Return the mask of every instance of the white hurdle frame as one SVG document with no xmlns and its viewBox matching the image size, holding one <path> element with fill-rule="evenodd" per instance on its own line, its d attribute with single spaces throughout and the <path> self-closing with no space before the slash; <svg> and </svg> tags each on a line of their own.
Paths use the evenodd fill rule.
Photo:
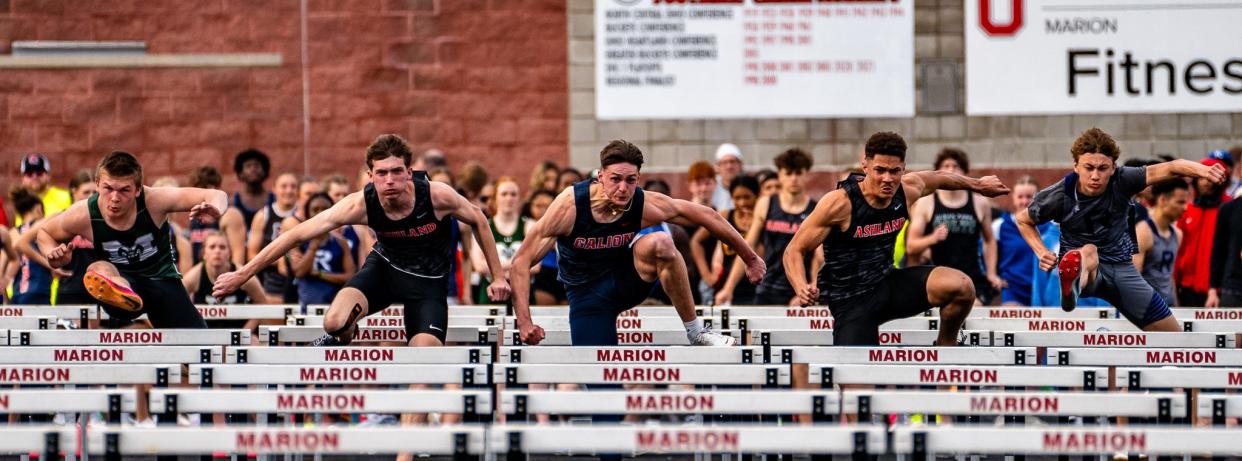
<svg viewBox="0 0 1242 461">
<path fill-rule="evenodd" d="M 77 446 L 75 426 L 29 425 L 7 425 L 0 428 L 0 453 L 7 454 L 16 454 L 41 453 L 43 460 L 59 458 L 61 452 L 72 452 Z"/>
<path fill-rule="evenodd" d="M 1116 370 L 1117 384 L 1132 390 L 1151 388 L 1224 389 L 1242 389 L 1242 368 L 1198 368 L 1176 367 L 1118 367 Z"/>
<path fill-rule="evenodd" d="M 993 331 L 993 345 L 1015 347 L 1132 347 L 1155 348 L 1235 348 L 1235 335 L 1229 334 L 1186 332 L 1173 333 L 1169 332 L 1046 332 L 1016 331 Z"/>
<path fill-rule="evenodd" d="M 1242 349 L 1186 348 L 1153 348 L 1149 349 L 1133 348 L 1048 348 L 1047 353 L 1048 358 L 1047 363 L 1051 365 L 1106 366 L 1185 366 L 1208 367 L 1242 367 Z"/>
<path fill-rule="evenodd" d="M 278 346 L 282 343 L 308 343 L 324 335 L 323 326 L 277 326 L 259 325 L 259 342 L 271 346 Z M 448 326 L 446 334 L 446 342 L 477 343 L 487 343 L 496 342 L 498 327 L 462 327 Z M 369 343 L 394 341 L 401 342 L 407 341 L 404 327 L 357 327 L 355 331 L 355 337 L 352 343 Z"/>
<path fill-rule="evenodd" d="M 776 363 L 821 363 L 844 364 L 918 364 L 973 365 L 1034 365 L 1039 363 L 1035 348 L 995 347 L 916 347 L 912 346 L 900 347 L 863 347 L 849 346 L 829 347 L 807 346 L 772 347 L 770 361 Z"/>
<path fill-rule="evenodd" d="M 626 346 L 637 346 L 641 345 L 654 346 L 689 346 L 690 342 L 684 329 L 668 330 L 640 330 L 630 329 L 617 331 L 619 345 Z M 572 346 L 571 333 L 569 329 L 563 330 L 545 330 L 545 338 L 538 344 L 542 346 Z M 506 330 L 502 344 L 506 346 L 519 346 L 523 345 L 516 330 Z M 738 338 L 736 330 L 718 330 L 717 333 Z"/>
<path fill-rule="evenodd" d="M 250 331 L 245 329 L 163 329 L 145 330 L 82 329 L 78 330 L 10 330 L 10 346 L 77 346 L 100 345 L 157 345 L 234 346 L 250 344 Z"/>
<path fill-rule="evenodd" d="M 219 427 L 174 427 L 152 428 L 130 427 L 104 427 L 95 430 L 97 436 L 89 438 L 88 445 L 90 453 L 103 454 L 106 460 L 119 460 L 126 455 L 146 455 L 153 453 L 176 455 L 210 454 L 215 452 L 276 454 L 281 453 L 330 453 L 337 454 L 390 453 L 409 452 L 453 456 L 477 455 L 483 452 L 485 428 L 479 426 L 462 425 L 446 427 L 369 427 L 365 428 L 325 426 L 311 428 L 289 427 L 280 428 L 247 426 Z"/>
<path fill-rule="evenodd" d="M 1159 418 L 1165 422 L 1170 418 L 1187 417 L 1189 410 L 1185 395 L 1178 393 L 1129 393 L 1017 391 L 1013 392 L 956 392 L 901 390 L 894 391 L 860 390 L 845 390 L 840 403 L 844 414 L 857 414 L 860 421 L 866 422 L 871 416 L 891 413 L 906 414 L 933 414 L 999 416 L 1091 416 L 1095 417 L 1126 416 Z"/>
<path fill-rule="evenodd" d="M 107 421 L 120 422 L 120 413 L 134 413 L 137 409 L 137 398 L 134 388 L 127 389 L 24 389 L 0 390 L 0 413 L 82 413 L 99 412 L 105 413 Z M 13 426 L 0 426 L 0 433 L 6 428 Z"/>
<path fill-rule="evenodd" d="M 71 365 L 0 365 L 0 385 L 25 384 L 58 385 L 109 385 L 146 384 L 163 387 L 173 383 L 179 383 L 181 379 L 181 364 L 118 364 L 92 365 L 75 364 Z"/>
<path fill-rule="evenodd" d="M 1242 394 L 1199 393 L 1196 400 L 1198 409 L 1198 416 L 1210 415 L 1212 419 L 1212 424 L 1218 426 L 1225 426 L 1229 418 L 1235 418 L 1242 417 Z"/>
<path fill-rule="evenodd" d="M 42 330 L 55 329 L 57 324 L 57 317 L 50 315 L 39 315 L 35 316 L 26 316 L 0 317 L 0 329 L 17 330 Z"/>
</svg>

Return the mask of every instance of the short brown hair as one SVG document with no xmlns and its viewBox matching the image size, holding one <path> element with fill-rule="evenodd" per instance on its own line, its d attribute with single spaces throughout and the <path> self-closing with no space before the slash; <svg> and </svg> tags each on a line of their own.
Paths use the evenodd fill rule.
<svg viewBox="0 0 1242 461">
<path fill-rule="evenodd" d="M 611 165 L 621 163 L 628 163 L 634 165 L 640 170 L 643 163 L 643 154 L 639 148 L 630 142 L 623 140 L 613 140 L 600 152 L 601 168 L 605 168 Z"/>
<path fill-rule="evenodd" d="M 903 162 L 905 161 L 907 146 L 905 141 L 899 134 L 889 131 L 873 133 L 868 139 L 864 148 L 864 157 L 871 160 L 876 154 L 881 155 L 896 156 Z"/>
<path fill-rule="evenodd" d="M 325 192 L 332 184 L 337 184 L 346 186 L 347 188 L 350 187 L 349 180 L 344 175 L 338 174 L 334 174 L 329 176 L 324 179 L 321 185 Z"/>
<path fill-rule="evenodd" d="M 114 151 L 104 156 L 105 157 L 98 163 L 96 177 L 100 177 L 104 173 L 113 178 L 120 178 L 133 177 L 136 185 L 141 187 L 143 183 L 143 173 L 142 168 L 138 161 L 132 154 L 122 151 Z"/>
<path fill-rule="evenodd" d="M 200 166 L 191 171 L 189 175 L 189 185 L 192 187 L 218 189 L 222 183 L 222 177 L 219 171 L 215 168 L 211 166 Z"/>
<path fill-rule="evenodd" d="M 81 169 L 75 173 L 69 182 L 69 189 L 71 193 L 83 184 L 94 182 L 94 173 L 88 169 Z"/>
<path fill-rule="evenodd" d="M 1075 140 L 1071 148 L 1071 153 L 1075 162 L 1078 160 L 1081 155 L 1094 153 L 1106 155 L 1115 161 L 1120 155 L 1120 149 L 1113 138 L 1102 130 L 1094 127 L 1085 131 L 1079 136 Z"/>
<path fill-rule="evenodd" d="M 779 155 L 774 159 L 774 163 L 778 170 L 785 170 L 793 172 L 808 171 L 813 163 L 811 157 L 804 151 L 799 148 L 795 147 L 786 150 Z"/>
<path fill-rule="evenodd" d="M 688 181 L 695 181 L 715 178 L 715 171 L 711 163 L 704 161 L 697 161 L 690 165 L 688 172 Z"/>
<path fill-rule="evenodd" d="M 489 176 L 485 168 L 477 162 L 471 161 L 464 165 L 459 172 L 456 182 L 466 194 L 465 195 L 472 198 L 477 196 L 488 181 Z"/>
<path fill-rule="evenodd" d="M 1039 183 L 1036 180 L 1032 175 L 1021 175 L 1015 182 L 1015 186 L 1028 185 L 1034 186 L 1038 190 L 1040 187 Z"/>
<path fill-rule="evenodd" d="M 942 163 L 947 160 L 952 160 L 956 162 L 961 169 L 963 173 L 969 173 L 969 159 L 966 153 L 959 149 L 946 147 L 940 151 L 935 159 L 933 169 L 939 169 Z"/>
<path fill-rule="evenodd" d="M 407 168 L 411 165 L 413 155 L 409 145 L 404 139 L 395 134 L 384 134 L 377 137 L 368 148 L 366 152 L 366 164 L 368 169 L 373 168 L 374 162 L 380 160 L 390 157 L 399 157 Z"/>
</svg>

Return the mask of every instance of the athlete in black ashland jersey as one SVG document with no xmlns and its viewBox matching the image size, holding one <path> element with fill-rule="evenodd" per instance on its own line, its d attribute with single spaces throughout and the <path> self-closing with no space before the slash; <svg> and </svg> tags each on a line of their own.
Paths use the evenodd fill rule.
<svg viewBox="0 0 1242 461">
<path fill-rule="evenodd" d="M 995 177 L 976 179 L 949 173 L 929 171 L 905 174 L 905 142 L 898 134 L 882 131 L 871 136 L 866 145 L 862 162 L 864 174 L 849 177 L 823 198 L 795 235 L 784 254 L 786 273 L 803 305 L 827 303 L 835 319 L 833 342 L 839 345 L 879 345 L 879 325 L 890 320 L 917 315 L 932 306 L 941 306 L 939 345 L 957 344 L 957 334 L 974 302 L 974 285 L 967 276 L 952 268 L 927 266 L 899 269 L 892 268 L 893 250 L 897 235 L 909 217 L 908 204 L 938 189 L 972 190 L 990 197 L 1007 193 L 1008 189 Z M 824 248 L 824 263 L 817 287 L 806 282 L 804 257 L 822 244 Z"/>
<path fill-rule="evenodd" d="M 411 152 L 405 141 L 396 135 L 386 134 L 378 137 L 367 150 L 367 164 L 372 181 L 361 191 L 348 195 L 328 209 L 290 229 L 286 229 L 240 270 L 218 276 L 213 294 L 220 297 L 234 291 L 244 282 L 300 243 L 345 225 L 368 225 L 375 231 L 377 242 L 359 270 L 336 295 L 324 320 L 326 335 L 312 344 L 317 345 L 337 345 L 349 343 L 357 332 L 355 325 L 360 318 L 398 303 L 403 304 L 407 338 L 412 346 L 442 346 L 447 334 L 447 290 L 449 267 L 451 217 L 469 225 L 484 252 L 493 281 L 488 290 L 490 298 L 497 301 L 508 299 L 509 289 L 486 218 L 479 209 L 447 185 L 428 181 L 425 174 L 410 170 Z"/>
<path fill-rule="evenodd" d="M 63 267 L 71 262 L 73 248 L 66 244 L 78 236 L 92 242 L 97 260 L 88 266 L 82 280 L 88 293 L 99 301 L 117 326 L 146 313 L 155 328 L 205 328 L 206 324 L 195 308 L 182 284 L 172 254 L 167 215 L 174 212 L 189 212 L 192 220 L 202 217 L 219 218 L 228 205 L 227 196 L 223 191 L 194 188 L 143 187 L 141 166 L 133 156 L 124 152 L 114 152 L 104 157 L 97 169 L 97 194 L 48 219 L 37 234 L 38 246 L 52 267 Z"/>
</svg>

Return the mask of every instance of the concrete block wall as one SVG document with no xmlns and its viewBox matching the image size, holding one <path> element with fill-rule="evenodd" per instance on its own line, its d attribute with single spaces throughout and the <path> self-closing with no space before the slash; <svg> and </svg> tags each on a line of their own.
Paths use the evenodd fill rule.
<svg viewBox="0 0 1242 461">
<path fill-rule="evenodd" d="M 575 166 L 588 167 L 598 163 L 598 150 L 611 139 L 621 137 L 636 142 L 649 153 L 652 172 L 669 172 L 663 176 L 677 183 L 686 166 L 696 160 L 710 160 L 719 142 L 734 142 L 742 148 L 749 167 L 770 167 L 773 156 L 791 146 L 799 146 L 813 154 L 818 170 L 839 171 L 857 162 L 865 138 L 875 131 L 892 130 L 904 135 L 911 147 L 907 165 L 916 169 L 929 167 L 936 153 L 944 146 L 961 147 L 971 155 L 972 165 L 1008 175 L 1027 170 L 1048 177 L 1070 165 L 1069 146 L 1077 133 L 1096 125 L 1118 138 L 1125 157 L 1148 157 L 1163 153 L 1197 159 L 1209 150 L 1242 143 L 1242 114 L 1156 114 L 966 117 L 963 101 L 958 101 L 963 113 L 943 115 L 924 114 L 920 99 L 924 87 L 917 74 L 918 64 L 930 59 L 949 59 L 957 62 L 960 83 L 964 85 L 964 0 L 915 0 L 916 117 L 893 119 L 782 119 L 599 121 L 594 119 L 594 0 L 569 0 L 570 159 Z M 959 85 L 959 94 L 964 98 L 965 88 Z"/>
</svg>

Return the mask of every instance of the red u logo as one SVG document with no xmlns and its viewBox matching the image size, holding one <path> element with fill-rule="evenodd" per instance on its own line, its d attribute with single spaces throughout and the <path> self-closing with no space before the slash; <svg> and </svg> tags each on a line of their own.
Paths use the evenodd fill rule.
<svg viewBox="0 0 1242 461">
<path fill-rule="evenodd" d="M 1023 0 L 1009 0 L 1011 4 L 1012 18 L 1008 24 L 997 24 L 992 21 L 991 13 L 993 0 L 978 0 L 979 4 L 979 18 L 980 26 L 989 36 L 1012 36 L 1023 26 Z"/>
</svg>

